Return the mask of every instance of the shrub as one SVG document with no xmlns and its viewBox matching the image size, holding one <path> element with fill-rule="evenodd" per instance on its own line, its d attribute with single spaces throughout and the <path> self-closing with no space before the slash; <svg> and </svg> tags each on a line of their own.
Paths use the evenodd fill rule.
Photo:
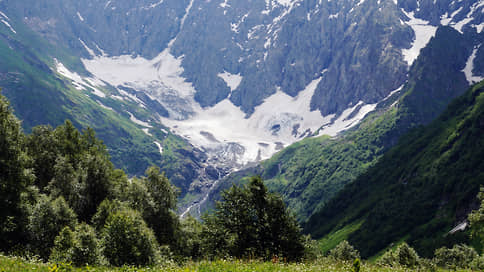
<svg viewBox="0 0 484 272">
<path fill-rule="evenodd" d="M 202 233 L 202 224 L 196 219 L 191 216 L 186 217 L 181 223 L 181 235 L 183 238 L 179 240 L 180 245 L 177 247 L 180 248 L 180 253 L 184 256 L 190 257 L 196 259 L 201 257 L 203 253 L 202 248 L 201 231 Z"/>
<path fill-rule="evenodd" d="M 420 270 L 431 272 L 433 272 L 438 271 L 437 266 L 433 260 L 424 258 L 420 258 L 419 261 Z"/>
<path fill-rule="evenodd" d="M 321 257 L 322 256 L 322 252 L 317 241 L 312 239 L 310 235 L 306 235 L 303 237 L 304 241 L 304 260 L 308 261 L 312 261 L 317 259 Z"/>
<path fill-rule="evenodd" d="M 105 199 L 105 200 L 101 202 L 97 209 L 97 212 L 96 212 L 91 220 L 92 221 L 92 225 L 97 231 L 101 231 L 104 227 L 109 216 L 114 213 L 124 209 L 128 208 L 127 204 L 118 200 L 113 200 Z"/>
<path fill-rule="evenodd" d="M 479 257 L 476 251 L 472 248 L 468 246 L 464 245 L 454 245 L 454 248 L 447 248 L 443 247 L 436 250 L 434 256 L 434 262 L 438 265 L 442 267 L 453 269 L 460 268 L 471 268 L 471 263 Z"/>
<path fill-rule="evenodd" d="M 33 176 L 26 169 L 29 159 L 23 150 L 24 137 L 20 123 L 13 113 L 8 102 L 4 96 L 0 95 L 0 199 L 1 203 L 0 210 L 0 251 L 8 249 L 22 240 L 22 227 L 23 225 L 21 221 L 22 213 L 20 209 L 21 194 L 33 180 Z"/>
<path fill-rule="evenodd" d="M 116 266 L 129 265 L 146 265 L 155 263 L 159 258 L 159 247 L 152 230 L 148 228 L 145 222 L 137 211 L 130 209 L 124 209 L 110 215 L 107 220 L 103 232 L 102 243 L 104 255 L 111 264 Z"/>
<path fill-rule="evenodd" d="M 404 243 L 398 247 L 396 251 L 397 260 L 400 265 L 408 267 L 413 267 L 418 265 L 419 257 L 415 250 L 408 245 L 407 243 Z"/>
<path fill-rule="evenodd" d="M 54 247 L 51 254 L 50 261 L 59 262 L 71 263 L 76 266 L 83 266 L 88 264 L 93 265 L 97 265 L 102 263 L 102 256 L 100 250 L 99 242 L 96 236 L 94 229 L 90 226 L 84 223 L 76 226 L 73 232 L 69 227 L 65 227 L 56 238 L 54 243 Z"/>
<path fill-rule="evenodd" d="M 477 271 L 484 271 L 484 256 L 480 256 L 476 258 L 475 258 L 470 265 L 470 268 Z"/>
<path fill-rule="evenodd" d="M 345 240 L 340 243 L 333 249 L 330 251 L 329 255 L 334 258 L 338 260 L 353 261 L 351 260 L 359 259 L 360 257 L 358 250 L 357 250 Z"/>
<path fill-rule="evenodd" d="M 395 251 L 389 250 L 379 259 L 378 263 L 385 265 L 395 266 L 399 265 L 407 267 L 416 267 L 419 263 L 419 257 L 415 250 L 408 245 L 405 241 L 404 243 L 399 246 Z"/>
<path fill-rule="evenodd" d="M 54 244 L 49 260 L 52 262 L 67 262 L 71 261 L 72 257 L 72 250 L 76 242 L 75 240 L 74 233 L 69 226 L 65 226 L 61 231 L 55 239 Z"/>
<path fill-rule="evenodd" d="M 41 195 L 38 202 L 33 207 L 29 216 L 29 220 L 28 229 L 32 245 L 34 249 L 42 258 L 46 259 L 49 255 L 55 239 L 58 234 L 65 226 L 74 227 L 76 224 L 76 215 L 63 198 L 62 196 L 54 200 L 44 195 Z"/>
<path fill-rule="evenodd" d="M 379 258 L 377 262 L 379 265 L 396 266 L 398 265 L 395 254 L 391 249 L 389 249 Z"/>
<path fill-rule="evenodd" d="M 469 223 L 470 223 L 471 237 L 478 240 L 480 242 L 481 246 L 484 246 L 484 187 L 480 187 L 480 193 L 478 194 L 478 198 L 480 202 L 480 206 L 479 209 L 473 211 L 468 215 Z"/>
</svg>

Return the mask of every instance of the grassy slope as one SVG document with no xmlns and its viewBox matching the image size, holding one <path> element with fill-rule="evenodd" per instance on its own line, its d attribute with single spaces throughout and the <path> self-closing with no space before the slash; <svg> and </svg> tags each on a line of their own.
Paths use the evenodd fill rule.
<svg viewBox="0 0 484 272">
<path fill-rule="evenodd" d="M 385 112 L 378 112 L 367 118 L 357 131 L 353 131 L 338 139 L 332 139 L 328 137 L 310 138 L 289 147 L 261 165 L 265 169 L 262 175 L 270 189 L 281 193 L 285 198 L 290 208 L 294 210 L 301 221 L 310 216 L 313 211 L 321 207 L 348 183 L 353 180 L 368 167 L 374 163 L 384 150 L 381 136 L 393 127 L 395 122 L 394 116 L 397 111 L 389 110 Z"/>
<path fill-rule="evenodd" d="M 417 129 L 402 138 L 398 145 L 383 156 L 381 160 L 343 190 L 322 210 L 311 217 L 304 229 L 319 238 L 355 222 L 363 221 L 360 227 L 348 236 L 350 242 L 360 249 L 363 256 L 367 257 L 376 253 L 391 243 L 408 236 L 407 241 L 424 255 L 431 255 L 435 248 L 468 239 L 466 234 L 444 235 L 455 225 L 465 219 L 473 204 L 480 185 L 484 185 L 484 131 L 484 83 L 483 81 L 451 104 L 442 116 L 427 127 Z"/>
</svg>

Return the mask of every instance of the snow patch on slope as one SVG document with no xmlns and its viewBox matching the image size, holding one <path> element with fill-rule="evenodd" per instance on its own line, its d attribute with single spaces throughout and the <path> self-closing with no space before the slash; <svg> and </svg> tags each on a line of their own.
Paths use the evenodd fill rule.
<svg viewBox="0 0 484 272">
<path fill-rule="evenodd" d="M 80 21 L 84 22 L 84 19 L 80 13 L 81 12 L 77 12 L 77 15 Z"/>
<path fill-rule="evenodd" d="M 91 59 L 81 59 L 87 70 L 97 77 L 114 86 L 118 87 L 118 91 L 124 96 L 128 96 L 131 100 L 136 101 L 140 99 L 123 91 L 121 87 L 126 87 L 145 92 L 149 96 L 154 98 L 168 110 L 171 119 L 184 119 L 194 114 L 193 105 L 197 104 L 193 101 L 195 92 L 193 85 L 181 76 L 184 70 L 181 65 L 183 57 L 175 58 L 170 52 L 169 47 L 151 61 L 138 56 L 137 58 L 127 55 L 114 57 L 98 56 Z"/>
<path fill-rule="evenodd" d="M 443 25 L 449 25 L 461 33 L 463 33 L 463 27 L 476 19 L 475 13 L 480 10 L 482 14 L 484 11 L 482 8 L 484 5 L 484 0 L 480 0 L 475 2 L 471 7 L 470 5 L 469 11 L 466 15 L 466 17 L 459 21 L 455 20 L 456 15 L 460 14 L 464 9 L 462 6 L 458 9 L 453 12 L 450 16 L 446 13 L 442 15 L 440 23 Z M 478 33 L 480 33 L 484 26 L 484 22 L 479 24 L 472 24 L 471 26 L 476 28 Z"/>
<path fill-rule="evenodd" d="M 148 6 L 141 8 L 147 10 L 155 8 L 160 5 L 163 4 L 164 0 L 161 0 L 155 3 L 153 3 Z"/>
<path fill-rule="evenodd" d="M 372 111 L 376 108 L 377 104 L 369 104 L 365 105 L 363 101 L 361 101 L 354 106 L 345 110 L 337 119 L 330 124 L 323 127 L 318 135 L 326 135 L 335 136 L 342 131 L 349 129 L 353 127 L 359 123 L 368 113 Z M 350 115 L 354 115 L 354 116 L 350 118 Z"/>
<path fill-rule="evenodd" d="M 99 79 L 93 78 L 83 78 L 78 74 L 74 72 L 69 71 L 63 64 L 56 59 L 54 59 L 56 67 L 57 72 L 61 75 L 71 80 L 72 83 L 77 90 L 87 90 L 92 91 L 93 94 L 99 97 L 105 97 L 106 95 L 101 91 L 94 86 L 102 86 L 103 84 Z"/>
<path fill-rule="evenodd" d="M 166 119 L 162 119 L 163 124 L 170 126 L 174 132 L 184 137 L 197 147 L 204 149 L 209 152 L 228 152 L 227 156 L 234 156 L 234 160 L 240 165 L 255 161 L 266 159 L 282 148 L 305 137 L 313 135 L 321 126 L 327 125 L 319 134 L 334 135 L 358 123 L 365 114 L 374 109 L 374 105 L 362 105 L 362 102 L 349 110 L 333 123 L 331 121 L 335 116 L 322 116 L 319 111 L 310 111 L 310 102 L 316 88 L 323 77 L 314 80 L 302 91 L 295 98 L 283 93 L 280 89 L 274 94 L 266 99 L 263 104 L 256 107 L 254 112 L 249 118 L 245 118 L 245 113 L 235 106 L 227 99 L 222 101 L 213 107 L 205 109 L 198 109 L 196 114 L 191 118 L 182 121 Z M 349 120 L 345 119 L 355 111 L 357 107 L 362 107 L 355 116 Z"/>
<path fill-rule="evenodd" d="M 163 150 L 162 145 L 158 142 L 156 141 L 154 142 L 155 144 L 158 148 L 160 155 L 164 156 L 163 155 Z"/>
<path fill-rule="evenodd" d="M 107 110 L 109 110 L 115 112 L 116 112 L 114 109 L 105 105 L 101 102 L 97 100 L 95 101 L 103 108 Z"/>
<path fill-rule="evenodd" d="M 17 33 L 13 27 L 12 27 L 8 21 L 10 21 L 9 17 L 7 16 L 2 12 L 0 12 L 0 22 L 1 20 L 3 24 L 7 26 L 10 30 L 11 31 L 15 34 Z"/>
<path fill-rule="evenodd" d="M 177 94 L 183 97 L 192 96 L 195 92 L 192 84 L 187 82 L 181 75 L 184 71 L 181 65 L 182 57 L 176 58 L 169 53 L 169 49 L 166 49 L 151 61 L 138 56 L 134 58 L 128 55 L 124 55 L 115 57 L 99 56 L 92 59 L 82 59 L 86 69 L 99 78 L 100 78 L 114 86 L 121 86 L 143 88 L 148 88 L 154 83 L 161 83 L 172 90 L 176 90 Z"/>
<path fill-rule="evenodd" d="M 470 85 L 482 81 L 484 78 L 484 77 L 476 76 L 473 75 L 474 61 L 476 57 L 476 54 L 481 45 L 480 45 L 474 49 L 472 53 L 469 57 L 466 63 L 466 65 L 464 69 L 461 71 L 465 73 L 466 78 Z"/>
<path fill-rule="evenodd" d="M 232 74 L 228 72 L 224 71 L 224 73 L 219 73 L 218 76 L 219 77 L 223 79 L 229 88 L 233 91 L 238 88 L 243 78 L 240 74 Z"/>
<path fill-rule="evenodd" d="M 79 40 L 82 45 L 89 54 L 91 57 L 95 57 L 96 55 L 93 50 L 86 45 L 84 41 L 79 38 L 78 40 Z"/>
<path fill-rule="evenodd" d="M 228 5 L 228 0 L 224 0 L 224 2 L 218 5 L 221 7 L 224 8 L 230 7 L 229 3 Z"/>
<path fill-rule="evenodd" d="M 430 25 L 428 21 L 420 19 L 414 17 L 414 12 L 407 13 L 403 8 L 402 11 L 410 20 L 406 22 L 413 30 L 415 34 L 415 38 L 410 49 L 403 49 L 402 52 L 405 61 L 411 66 L 418 56 L 421 49 L 425 47 L 433 36 L 435 35 L 437 27 Z"/>
<path fill-rule="evenodd" d="M 324 134 L 334 135 L 357 124 L 368 112 L 374 109 L 374 105 L 363 105 L 363 102 L 351 107 L 335 120 L 335 116 L 322 116 L 319 111 L 310 111 L 310 102 L 316 88 L 324 74 L 314 80 L 294 98 L 278 89 L 276 93 L 265 99 L 264 103 L 255 108 L 254 112 L 248 119 L 245 113 L 227 98 L 211 108 L 203 108 L 194 100 L 195 90 L 192 84 L 182 77 L 183 69 L 181 65 L 182 57 L 176 58 L 172 56 L 168 47 L 159 55 L 150 61 L 141 57 L 123 56 L 114 57 L 98 56 L 88 60 L 82 60 L 87 70 L 97 77 L 114 86 L 118 86 L 121 96 L 137 98 L 121 89 L 122 86 L 144 92 L 160 102 L 171 113 L 169 118 L 160 117 L 160 121 L 171 128 L 175 133 L 184 137 L 194 145 L 221 159 L 231 161 L 240 166 L 250 162 L 266 159 L 282 148 L 305 137 L 314 135 L 321 128 L 319 135 Z M 217 75 L 223 79 L 232 90 L 236 89 L 242 80 L 242 76 L 225 72 Z M 143 126 L 149 126 L 137 120 L 130 114 L 132 121 Z"/>
<path fill-rule="evenodd" d="M 280 5 L 285 6 L 287 7 L 292 5 L 294 1 L 295 2 L 298 0 L 276 0 L 276 3 L 277 1 Z"/>
<path fill-rule="evenodd" d="M 322 117 L 319 112 L 309 112 L 309 103 L 315 89 L 321 78 L 310 83 L 307 88 L 294 98 L 280 91 L 267 98 L 264 103 L 256 107 L 254 114 L 249 118 L 245 118 L 245 113 L 226 99 L 211 108 L 197 110 L 197 114 L 188 120 L 179 121 L 166 119 L 162 120 L 164 124 L 169 125 L 176 133 L 185 137 L 195 145 L 204 149 L 221 150 L 225 144 L 235 144 L 242 147 L 242 151 L 236 158 L 237 162 L 242 165 L 252 161 L 269 158 L 277 149 L 280 141 L 284 146 L 297 140 L 301 133 L 292 133 L 296 124 L 300 125 L 301 129 L 315 131 L 323 124 L 328 123 L 330 119 Z M 214 137 L 206 137 L 210 134 Z"/>
<path fill-rule="evenodd" d="M 151 128 L 152 126 L 146 122 L 140 120 L 135 117 L 131 112 L 127 111 L 127 112 L 130 116 L 130 120 L 134 123 L 147 128 Z"/>
<path fill-rule="evenodd" d="M 145 134 L 149 136 L 154 136 L 150 133 L 149 132 L 149 128 L 143 128 L 142 130 Z"/>
<path fill-rule="evenodd" d="M 449 234 L 453 234 L 457 232 L 458 231 L 463 231 L 467 228 L 468 224 L 467 221 L 465 221 L 461 223 L 456 226 L 451 230 L 447 233 Z"/>
</svg>

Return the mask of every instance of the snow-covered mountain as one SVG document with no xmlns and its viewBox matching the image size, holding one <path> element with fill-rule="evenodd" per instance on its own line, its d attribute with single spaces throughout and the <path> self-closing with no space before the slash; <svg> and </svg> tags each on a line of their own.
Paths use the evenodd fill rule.
<svg viewBox="0 0 484 272">
<path fill-rule="evenodd" d="M 13 32 L 14 28 L 9 22 L 9 16 L 18 19 L 52 43 L 68 47 L 80 57 L 89 74 L 69 70 L 60 62 L 56 64 L 58 72 L 71 80 L 81 88 L 87 84 L 97 95 L 135 102 L 154 113 L 149 119 L 141 120 L 131 115 L 132 121 L 150 128 L 149 121 L 156 120 L 187 139 L 196 147 L 209 155 L 206 163 L 227 169 L 237 169 L 249 163 L 268 158 L 282 148 L 305 137 L 326 134 L 333 136 L 355 125 L 380 102 L 399 89 L 406 81 L 409 68 L 441 24 L 451 26 L 467 37 L 476 46 L 468 57 L 468 64 L 463 71 L 471 84 L 484 76 L 483 54 L 484 0 L 468 0 L 261 0 L 82 0 L 2 0 L 0 4 L 2 26 Z M 97 86 L 112 86 L 114 91 L 108 94 L 96 90 Z M 157 105 L 156 109 L 146 100 L 146 96 Z"/>
</svg>

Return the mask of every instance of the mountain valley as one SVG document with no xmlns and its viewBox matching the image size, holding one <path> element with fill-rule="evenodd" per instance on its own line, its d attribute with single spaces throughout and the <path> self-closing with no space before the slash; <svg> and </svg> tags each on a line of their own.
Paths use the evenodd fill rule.
<svg viewBox="0 0 484 272">
<path fill-rule="evenodd" d="M 67 118 L 79 129 L 93 128 L 106 145 L 115 166 L 126 171 L 130 177 L 141 176 L 150 165 L 157 165 L 180 190 L 178 214 L 198 216 L 213 208 L 222 191 L 232 185 L 247 182 L 249 176 L 260 175 L 270 190 L 279 193 L 308 233 L 319 239 L 351 224 L 365 222 L 349 239 L 362 249 L 368 240 L 369 221 L 363 221 L 362 215 L 373 216 L 377 211 L 367 208 L 380 205 L 355 194 L 368 207 L 356 216 L 350 210 L 359 210 L 341 199 L 357 191 L 378 194 L 379 187 L 394 188 L 379 179 L 361 190 L 367 175 L 384 176 L 379 171 L 391 172 L 386 166 L 399 158 L 395 153 L 416 134 L 425 139 L 431 139 L 420 127 L 431 124 L 430 130 L 436 126 L 434 122 L 457 96 L 480 98 L 478 87 L 467 93 L 468 88 L 484 80 L 484 0 L 416 0 L 251 0 L 245 1 L 223 0 L 105 0 L 101 1 L 45 0 L 1 0 L 0 5 L 0 85 L 27 133 L 38 125 L 60 126 Z M 370 256 L 432 219 L 426 215 L 425 219 L 363 251 L 362 255 Z M 453 213 L 435 225 L 442 229 L 462 221 L 462 214 Z M 474 180 L 460 197 L 475 198 L 479 182 Z M 385 191 L 374 198 L 389 201 Z M 418 245 L 417 233 L 408 239 Z M 470 203 L 463 201 L 454 207 L 462 208 Z M 477 177 L 483 171 L 478 164 Z M 433 247 L 419 244 L 421 249 Z M 344 211 L 344 216 L 333 215 Z"/>
</svg>

